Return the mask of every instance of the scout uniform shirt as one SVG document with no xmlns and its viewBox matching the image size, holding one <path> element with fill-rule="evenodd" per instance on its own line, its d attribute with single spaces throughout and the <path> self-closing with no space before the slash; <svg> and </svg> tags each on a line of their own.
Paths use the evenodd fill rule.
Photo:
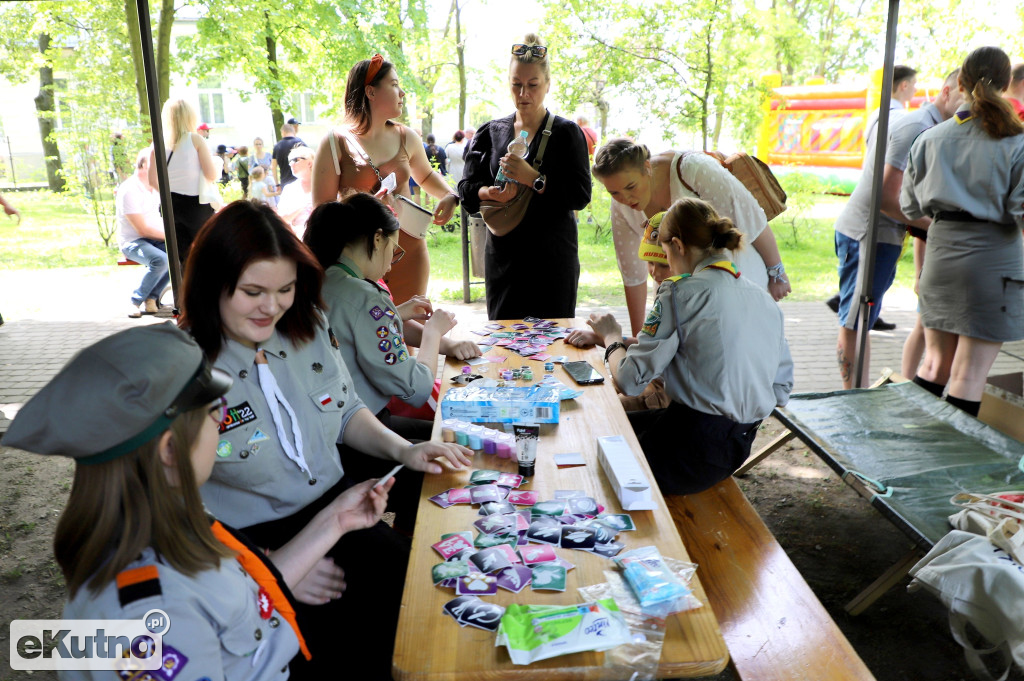
<svg viewBox="0 0 1024 681">
<path fill-rule="evenodd" d="M 434 372 L 411 356 L 404 339 L 402 321 L 392 300 L 378 284 L 364 279 L 362 273 L 352 260 L 342 256 L 337 264 L 327 268 L 322 293 L 328 312 L 328 320 L 340 343 L 342 357 L 352 376 L 357 393 L 368 408 L 376 414 L 383 409 L 394 396 L 413 406 L 422 406 L 430 396 L 434 385 Z"/>
<path fill-rule="evenodd" d="M 739 274 L 734 265 L 718 256 L 702 260 L 692 276 L 680 275 L 667 278 L 660 287 L 653 307 L 638 337 L 638 343 L 629 347 L 617 373 L 617 384 L 626 395 L 638 395 L 650 381 L 660 376 L 665 379 L 667 393 L 674 400 L 703 413 L 724 416 L 738 423 L 751 423 L 767 417 L 776 406 L 786 404 L 793 385 L 793 364 L 784 334 L 784 319 L 780 308 L 763 289 Z"/>
<path fill-rule="evenodd" d="M 272 406 L 278 413 L 280 423 L 273 415 L 255 361 L 256 350 L 227 338 L 214 366 L 233 376 L 233 384 L 227 395 L 227 416 L 221 426 L 216 461 L 210 478 L 200 489 L 204 503 L 216 517 L 231 525 L 241 528 L 290 516 L 317 499 L 341 479 L 343 472 L 335 445 L 352 415 L 365 406 L 356 394 L 351 377 L 334 345 L 325 321 L 321 320 L 314 339 L 298 348 L 276 330 L 268 341 L 261 346 L 274 379 L 295 416 L 295 424 L 282 402 Z M 300 430 L 305 471 L 287 453 L 281 442 L 282 433 L 293 447 L 295 426 Z"/>
<path fill-rule="evenodd" d="M 203 570 L 190 578 L 157 558 L 152 548 L 145 548 L 140 557 L 97 593 L 83 586 L 64 609 L 63 619 L 141 619 L 155 608 L 167 614 L 169 622 L 162 636 L 162 663 L 159 669 L 152 671 L 63 671 L 60 678 L 74 681 L 123 679 L 127 681 L 224 680 L 282 680 L 288 677 L 288 664 L 300 650 L 299 639 L 290 622 L 294 622 L 294 610 L 280 589 L 262 587 L 237 559 L 223 557 L 218 568 Z"/>
</svg>

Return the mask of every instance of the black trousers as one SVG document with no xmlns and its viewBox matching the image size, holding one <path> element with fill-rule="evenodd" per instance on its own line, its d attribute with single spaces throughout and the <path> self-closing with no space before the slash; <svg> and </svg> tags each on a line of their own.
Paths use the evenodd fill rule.
<svg viewBox="0 0 1024 681">
<path fill-rule="evenodd" d="M 404 468 L 395 477 L 395 483 L 389 494 L 387 511 L 395 513 L 395 527 L 407 534 L 411 535 L 415 527 L 423 477 L 423 473 Z M 394 462 L 377 458 L 342 444 L 338 447 L 345 476 L 355 483 L 366 479 L 385 476 L 394 466 Z M 391 415 L 390 411 L 385 407 L 376 415 L 381 423 L 397 434 L 414 443 L 430 440 L 433 425 L 432 421 Z"/>
<path fill-rule="evenodd" d="M 179 260 L 183 265 L 186 260 L 193 240 L 207 220 L 214 214 L 213 208 L 208 204 L 200 204 L 197 196 L 184 195 L 173 193 L 171 195 Z"/>
<path fill-rule="evenodd" d="M 298 623 L 312 655 L 310 662 L 299 653 L 290 664 L 291 679 L 310 680 L 357 678 L 371 680 L 389 680 L 398 618 L 411 544 L 410 540 L 379 521 L 374 527 L 346 534 L 327 554 L 345 571 L 346 590 L 341 598 L 322 605 L 297 604 Z M 317 500 L 301 511 L 289 517 L 248 527 L 241 530 L 256 546 L 276 549 L 295 536 L 315 515 L 352 484 L 361 480 L 346 477 Z"/>
<path fill-rule="evenodd" d="M 723 416 L 703 413 L 683 404 L 673 401 L 667 408 L 627 413 L 657 482 L 663 494 L 688 494 L 702 491 L 733 474 L 747 459 L 761 421 L 741 424 Z"/>
</svg>

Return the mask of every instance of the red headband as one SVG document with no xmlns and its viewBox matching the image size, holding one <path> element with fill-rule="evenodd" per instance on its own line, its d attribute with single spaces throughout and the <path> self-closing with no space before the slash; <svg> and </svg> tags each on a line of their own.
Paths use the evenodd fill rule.
<svg viewBox="0 0 1024 681">
<path fill-rule="evenodd" d="M 385 59 L 378 53 L 373 56 L 370 61 L 369 64 L 364 82 L 364 87 L 372 84 L 373 80 L 380 70 Z"/>
</svg>

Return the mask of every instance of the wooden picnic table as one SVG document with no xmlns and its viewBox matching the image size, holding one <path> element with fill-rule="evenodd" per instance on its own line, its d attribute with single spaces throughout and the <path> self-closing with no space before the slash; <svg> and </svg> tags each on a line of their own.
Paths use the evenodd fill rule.
<svg viewBox="0 0 1024 681">
<path fill-rule="evenodd" d="M 444 510 L 429 500 L 432 495 L 469 484 L 470 469 L 425 476 L 404 590 L 393 661 L 393 675 L 402 681 L 440 681 L 596 679 L 622 678 L 622 669 L 615 671 L 604 666 L 604 653 L 586 652 L 560 656 L 526 665 L 513 665 L 504 646 L 495 648 L 495 633 L 459 624 L 442 612 L 444 604 L 456 596 L 453 589 L 433 586 L 430 567 L 443 561 L 431 546 L 445 533 L 474 529 L 471 523 L 478 518 L 478 506 L 456 505 Z M 560 423 L 541 425 L 535 477 L 519 488 L 538 492 L 540 501 L 553 498 L 555 490 L 585 490 L 611 513 L 624 513 L 597 459 L 597 436 L 624 435 L 653 484 L 653 477 L 602 361 L 603 348 L 577 349 L 558 339 L 547 352 L 589 362 L 607 378 L 602 385 L 582 386 L 583 397 L 561 403 Z M 700 569 L 690 585 L 704 607 L 668 617 L 658 678 L 711 676 L 725 669 L 729 656 L 717 621 L 699 579 Z M 529 586 L 516 595 L 500 588 L 498 594 L 484 599 L 500 604 L 574 604 L 582 601 L 576 588 L 606 582 L 603 572 L 615 568 L 611 560 L 589 552 L 558 548 L 557 554 L 577 566 L 568 573 L 566 592 L 533 591 Z M 617 540 L 626 544 L 625 550 L 655 544 L 663 556 L 690 560 L 658 488 L 652 487 L 658 510 L 630 512 L 637 530 L 619 533 Z M 488 364 L 484 376 L 497 379 L 500 369 L 531 365 L 535 383 L 544 377 L 543 362 L 530 360 L 502 348 L 493 348 L 485 354 L 509 356 L 503 364 Z M 477 453 L 472 468 L 517 472 L 517 461 Z M 581 452 L 588 464 L 560 469 L 553 462 L 554 453 Z M 450 380 L 466 363 L 449 358 L 443 370 L 441 394 L 453 388 Z M 553 374 L 566 385 L 577 387 L 563 368 L 557 364 Z M 432 439 L 440 440 L 441 411 L 439 406 Z M 582 320 L 551 320 L 565 326 L 583 325 Z M 459 329 L 459 337 L 477 340 L 467 329 Z"/>
</svg>

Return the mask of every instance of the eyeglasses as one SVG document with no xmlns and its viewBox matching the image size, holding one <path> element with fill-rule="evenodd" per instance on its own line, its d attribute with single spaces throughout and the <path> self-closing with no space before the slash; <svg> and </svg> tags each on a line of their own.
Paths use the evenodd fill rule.
<svg viewBox="0 0 1024 681">
<path fill-rule="evenodd" d="M 395 265 L 402 259 L 405 254 L 405 250 L 399 244 L 397 240 L 389 238 L 388 236 L 388 240 L 391 241 L 394 247 L 391 265 Z"/>
<path fill-rule="evenodd" d="M 513 44 L 511 54 L 518 56 L 524 56 L 529 53 L 538 58 L 541 59 L 545 57 L 547 53 L 547 47 L 545 46 L 537 45 L 529 46 L 525 44 Z"/>
<path fill-rule="evenodd" d="M 225 396 L 217 397 L 216 403 L 208 409 L 209 417 L 219 426 L 225 421 L 227 414 L 227 402 Z"/>
</svg>

